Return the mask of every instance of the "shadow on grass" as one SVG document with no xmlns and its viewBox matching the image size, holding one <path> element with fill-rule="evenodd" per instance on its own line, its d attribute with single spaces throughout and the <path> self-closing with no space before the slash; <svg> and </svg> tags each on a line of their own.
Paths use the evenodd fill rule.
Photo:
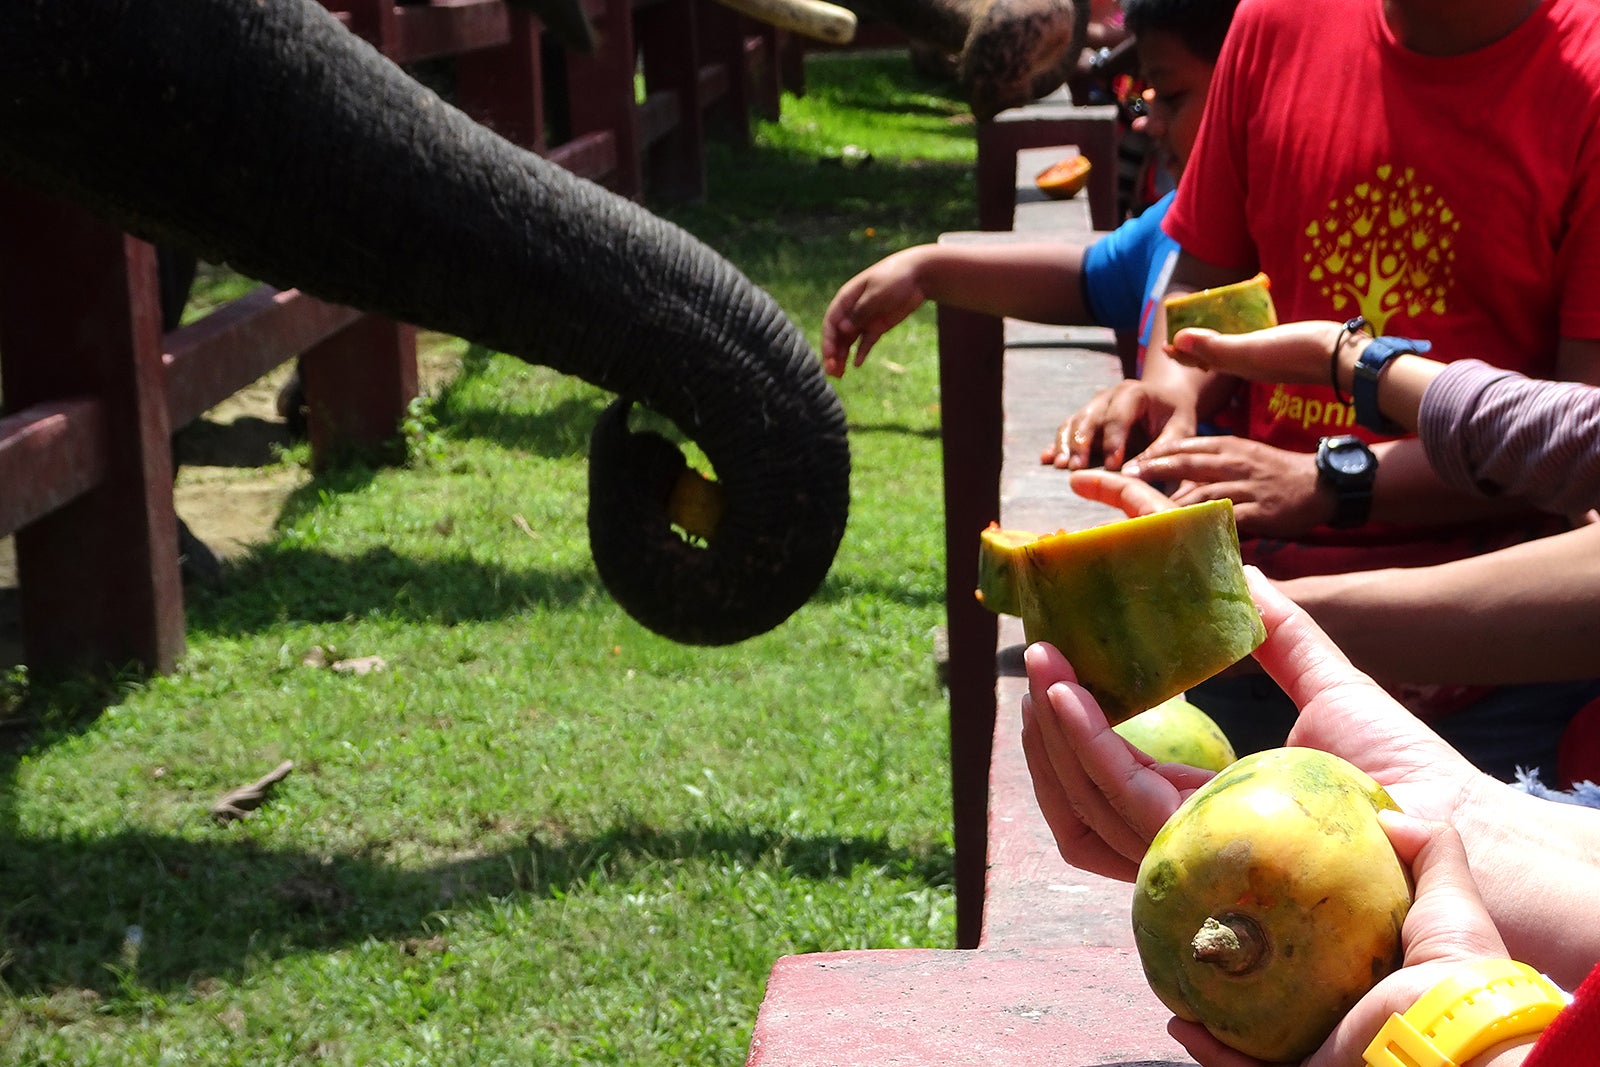
<svg viewBox="0 0 1600 1067">
<path fill-rule="evenodd" d="M 849 435 L 860 436 L 870 434 L 889 434 L 916 437 L 926 440 L 940 440 L 942 430 L 936 426 L 914 426 L 904 423 L 889 422 L 879 423 L 852 422 L 848 426 Z"/>
<path fill-rule="evenodd" d="M 354 558 L 330 555 L 313 550 L 278 546 L 262 551 L 229 569 L 228 584 L 232 592 L 203 594 L 191 600 L 188 622 L 191 631 L 237 637 L 284 622 L 334 622 L 354 617 L 449 625 L 506 618 L 534 607 L 563 607 L 590 601 L 609 604 L 611 599 L 592 567 L 563 571 L 514 570 L 469 558 L 413 560 L 380 546 Z M 888 578 L 879 581 L 857 575 L 831 574 L 813 596 L 814 602 L 832 604 L 872 598 L 923 607 L 943 602 L 941 594 L 912 588 Z"/>
<path fill-rule="evenodd" d="M 467 557 L 410 559 L 380 545 L 356 557 L 336 556 L 309 548 L 278 544 L 267 547 L 228 568 L 226 592 L 202 594 L 191 599 L 188 621 L 191 631 L 231 635 L 246 634 L 282 621 L 323 622 L 370 616 L 447 625 L 504 618 L 536 605 L 564 606 L 607 595 L 593 568 L 570 570 L 517 570 Z"/>
<path fill-rule="evenodd" d="M 193 840 L 130 831 L 88 840 L 27 838 L 0 840 L 6 875 L 5 907 L 0 910 L 0 979 L 16 995 L 85 988 L 110 996 L 123 984 L 127 965 L 124 944 L 130 925 L 143 932 L 135 978 L 139 987 L 158 992 L 177 990 L 207 979 L 233 979 L 261 960 L 358 944 L 369 939 L 404 941 L 436 933 L 429 919 L 441 910 L 522 894 L 536 900 L 565 894 L 599 875 L 617 881 L 648 865 L 692 859 L 722 865 L 776 867 L 803 881 L 837 879 L 864 864 L 929 885 L 948 885 L 953 863 L 948 850 L 913 851 L 878 838 L 799 836 L 743 825 L 664 829 L 629 821 L 593 835 L 547 841 L 532 833 L 520 844 L 426 867 L 401 867 L 372 855 L 267 850 L 222 828 Z"/>
</svg>

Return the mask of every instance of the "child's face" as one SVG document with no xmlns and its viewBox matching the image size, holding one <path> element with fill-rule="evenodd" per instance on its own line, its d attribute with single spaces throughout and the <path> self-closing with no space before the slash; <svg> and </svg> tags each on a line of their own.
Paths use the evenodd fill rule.
<svg viewBox="0 0 1600 1067">
<path fill-rule="evenodd" d="M 1181 174 L 1194 145 L 1214 67 L 1214 62 L 1198 57 L 1175 35 L 1160 30 L 1139 34 L 1135 45 L 1143 78 L 1151 87 L 1144 92 L 1148 114 L 1134 122 L 1134 126 L 1152 136 L 1163 151 L 1174 178 Z"/>
</svg>

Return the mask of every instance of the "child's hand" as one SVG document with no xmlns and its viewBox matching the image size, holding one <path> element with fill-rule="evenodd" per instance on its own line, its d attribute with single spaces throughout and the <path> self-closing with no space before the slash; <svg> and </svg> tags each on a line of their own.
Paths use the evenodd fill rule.
<svg viewBox="0 0 1600 1067">
<path fill-rule="evenodd" d="M 917 280 L 918 249 L 909 249 L 890 256 L 857 275 L 841 287 L 826 311 L 822 329 L 822 357 L 826 373 L 837 378 L 843 375 L 851 360 L 851 348 L 855 348 L 854 365 L 860 366 L 875 343 L 889 330 L 900 323 L 925 302 L 926 296 Z"/>
</svg>

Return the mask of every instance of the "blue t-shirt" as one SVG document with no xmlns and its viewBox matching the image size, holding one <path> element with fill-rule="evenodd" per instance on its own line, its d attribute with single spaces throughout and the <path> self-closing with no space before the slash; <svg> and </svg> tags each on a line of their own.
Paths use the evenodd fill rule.
<svg viewBox="0 0 1600 1067">
<path fill-rule="evenodd" d="M 1175 193 L 1168 193 L 1139 214 L 1088 247 L 1083 262 L 1084 294 L 1091 314 L 1097 323 L 1119 332 L 1137 332 L 1141 360 L 1149 339 L 1156 302 L 1162 298 L 1179 253 L 1179 245 L 1162 230 L 1161 221 L 1173 202 Z"/>
</svg>

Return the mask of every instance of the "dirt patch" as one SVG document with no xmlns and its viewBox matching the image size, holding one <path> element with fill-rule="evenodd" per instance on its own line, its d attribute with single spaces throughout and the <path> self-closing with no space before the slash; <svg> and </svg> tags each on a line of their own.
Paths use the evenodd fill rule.
<svg viewBox="0 0 1600 1067">
<path fill-rule="evenodd" d="M 174 457 L 177 469 L 174 487 L 174 507 L 181 521 L 221 560 L 236 558 L 270 537 L 289 496 L 311 478 L 304 468 L 278 463 L 279 451 L 292 443 L 289 427 L 277 411 L 277 393 L 294 372 L 294 363 L 286 363 L 217 405 L 174 436 Z M 0 669 L 21 662 L 16 566 L 13 537 L 0 538 Z M 424 394 L 434 395 L 459 369 L 458 347 L 444 339 L 422 334 L 418 341 L 419 385 Z"/>
</svg>

